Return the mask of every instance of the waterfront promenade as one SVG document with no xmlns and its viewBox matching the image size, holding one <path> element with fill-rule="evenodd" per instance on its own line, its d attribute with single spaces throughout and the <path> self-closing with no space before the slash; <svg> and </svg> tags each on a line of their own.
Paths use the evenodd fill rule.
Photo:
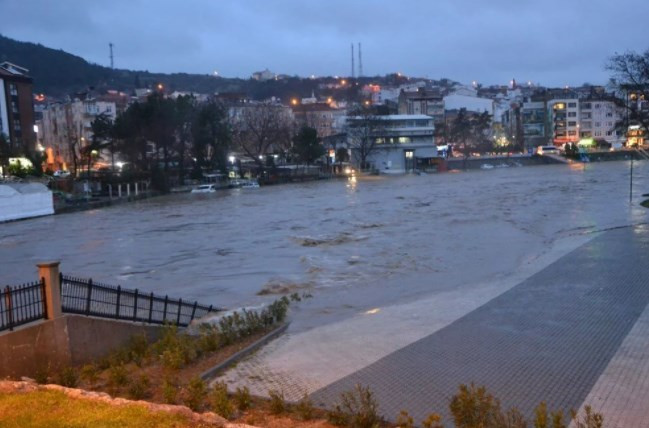
<svg viewBox="0 0 649 428">
<path fill-rule="evenodd" d="M 227 373 L 224 378 L 232 384 L 248 384 L 257 394 L 271 388 L 284 390 L 290 399 L 298 399 L 306 392 L 316 404 L 329 406 L 337 400 L 341 392 L 352 389 L 357 382 L 368 386 L 376 393 L 381 413 L 392 419 L 405 408 L 419 421 L 432 411 L 441 412 L 449 422 L 448 403 L 460 383 L 484 385 L 501 400 L 505 407 L 515 406 L 529 416 L 540 401 L 545 400 L 550 408 L 567 410 L 589 404 L 604 414 L 607 427 L 649 427 L 649 282 L 649 228 L 645 225 L 612 229 L 603 232 L 514 286 L 503 284 L 501 289 L 464 288 L 461 294 L 448 293 L 396 308 L 387 307 L 324 329 L 317 329 L 281 339 Z M 399 342 L 403 345 L 390 353 L 385 350 Z M 467 312 L 451 321 L 458 308 Z M 442 312 L 437 318 L 425 311 Z M 446 316 L 448 323 L 439 321 Z"/>
</svg>

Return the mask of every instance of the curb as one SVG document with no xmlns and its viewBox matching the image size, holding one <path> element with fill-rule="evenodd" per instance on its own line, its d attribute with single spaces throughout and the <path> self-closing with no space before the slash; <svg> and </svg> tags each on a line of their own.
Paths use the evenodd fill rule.
<svg viewBox="0 0 649 428">
<path fill-rule="evenodd" d="M 206 381 L 211 378 L 215 377 L 217 373 L 224 370 L 255 351 L 281 334 L 286 331 L 291 322 L 286 322 L 281 325 L 258 340 L 245 348 L 237 352 L 222 362 L 200 374 L 200 378 Z"/>
</svg>

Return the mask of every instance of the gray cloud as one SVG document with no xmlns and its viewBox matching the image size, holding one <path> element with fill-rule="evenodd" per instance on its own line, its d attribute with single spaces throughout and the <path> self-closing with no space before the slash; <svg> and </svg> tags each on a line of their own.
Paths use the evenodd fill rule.
<svg viewBox="0 0 649 428">
<path fill-rule="evenodd" d="M 513 77 L 553 85 L 605 82 L 607 74 L 603 67 L 607 57 L 617 51 L 649 49 L 649 30 L 640 23 L 633 25 L 631 17 L 649 14 L 649 2 L 642 0 L 590 0 L 547 0 L 543 2 L 524 2 L 513 0 L 399 0 L 316 1 L 302 0 L 233 0 L 211 1 L 187 0 L 115 0 L 108 2 L 81 0 L 0 0 L 0 16 L 6 16 L 0 31 L 7 36 L 65 50 L 100 64 L 108 65 L 108 42 L 115 43 L 116 66 L 123 68 L 206 73 L 218 70 L 222 75 L 247 77 L 252 72 L 267 67 L 276 72 L 304 75 L 344 75 L 350 73 L 349 43 L 362 41 L 364 72 L 371 75 L 396 71 L 433 78 L 446 77 L 463 81 L 477 80 L 489 84 L 506 82 Z"/>
</svg>

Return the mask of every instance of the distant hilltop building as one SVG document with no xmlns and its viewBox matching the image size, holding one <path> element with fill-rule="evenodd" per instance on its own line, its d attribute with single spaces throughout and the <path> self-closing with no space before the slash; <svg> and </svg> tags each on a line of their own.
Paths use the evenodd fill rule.
<svg viewBox="0 0 649 428">
<path fill-rule="evenodd" d="M 251 77 L 251 78 L 258 81 L 265 81 L 272 80 L 276 78 L 276 74 L 267 69 L 266 69 L 262 71 L 254 72 Z"/>
</svg>

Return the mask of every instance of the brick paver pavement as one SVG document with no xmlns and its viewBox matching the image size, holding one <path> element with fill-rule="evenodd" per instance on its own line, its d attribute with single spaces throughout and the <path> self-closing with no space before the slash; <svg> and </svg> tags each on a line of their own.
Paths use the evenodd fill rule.
<svg viewBox="0 0 649 428">
<path fill-rule="evenodd" d="M 649 231 L 644 225 L 607 231 L 501 295 L 442 329 L 378 360 L 374 363 L 315 392 L 310 396 L 316 404 L 330 405 L 337 400 L 341 392 L 352 389 L 356 383 L 369 385 L 376 395 L 382 414 L 392 419 L 405 407 L 418 421 L 434 410 L 448 416 L 447 410 L 450 397 L 455 393 L 459 384 L 472 382 L 485 386 L 500 399 L 505 407 L 515 406 L 529 415 L 540 401 L 545 400 L 551 408 L 578 408 L 585 400 L 646 308 L 649 301 Z M 632 408 L 637 408 L 647 396 L 635 391 L 627 396 Z M 648 371 L 637 371 L 636 382 L 646 392 Z M 645 426 L 642 421 L 633 420 L 629 426 Z M 636 355 L 645 365 L 649 355 Z"/>
</svg>

